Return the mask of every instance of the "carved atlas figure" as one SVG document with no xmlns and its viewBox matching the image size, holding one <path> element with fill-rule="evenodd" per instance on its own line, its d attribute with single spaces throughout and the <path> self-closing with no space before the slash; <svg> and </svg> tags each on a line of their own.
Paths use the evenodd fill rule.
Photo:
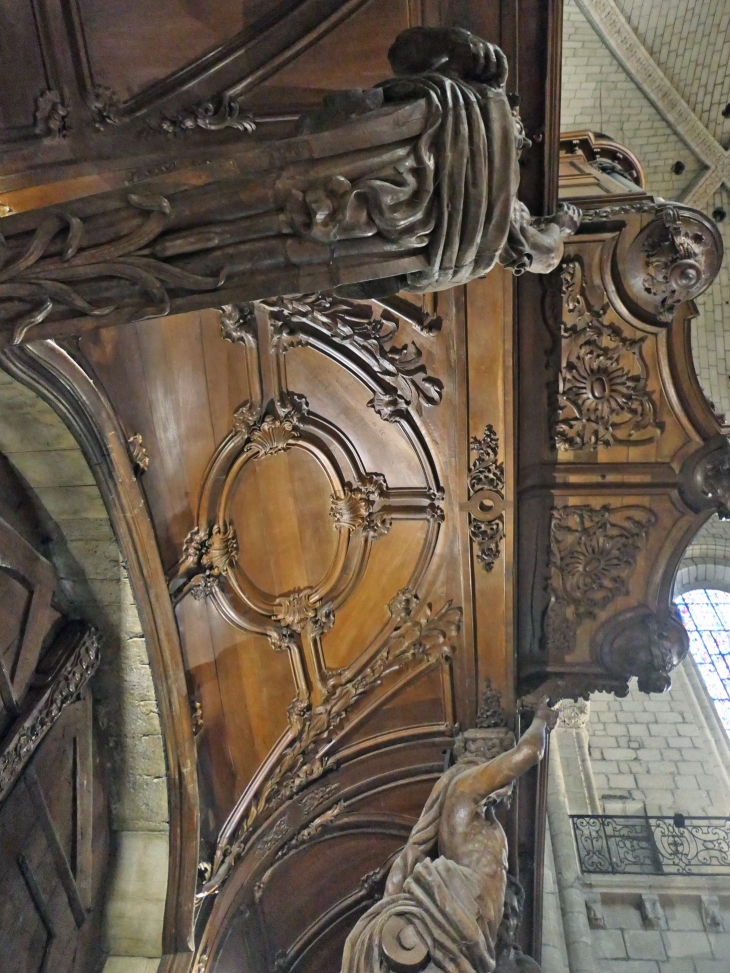
<svg viewBox="0 0 730 973">
<path fill-rule="evenodd" d="M 560 264 L 564 238 L 576 230 L 581 216 L 575 207 L 564 205 L 553 219 L 536 223 L 518 197 L 520 152 L 530 144 L 506 94 L 507 62 L 501 50 L 464 30 L 418 27 L 401 32 L 388 53 L 396 77 L 370 90 L 337 93 L 300 120 L 300 135 L 283 141 L 237 147 L 223 160 L 140 183 L 133 192 L 120 189 L 0 220 L 0 328 L 16 342 L 225 303 L 341 286 L 342 297 L 385 297 L 399 290 L 423 292 L 456 286 L 486 273 L 498 262 L 518 274 L 526 270 L 545 274 Z"/>
<path fill-rule="evenodd" d="M 363 915 L 346 940 L 341 973 L 486 973 L 514 971 L 539 971 L 537 964 L 514 948 L 515 889 L 511 886 L 508 913 L 505 917 L 505 899 L 508 888 L 507 837 L 494 812 L 498 804 L 509 802 L 515 780 L 544 756 L 547 729 L 555 725 L 557 714 L 543 700 L 529 728 L 513 748 L 490 760 L 477 742 L 438 780 L 406 844 L 389 871 L 384 897 Z M 504 935 L 503 917 L 507 919 L 508 935 Z"/>
</svg>

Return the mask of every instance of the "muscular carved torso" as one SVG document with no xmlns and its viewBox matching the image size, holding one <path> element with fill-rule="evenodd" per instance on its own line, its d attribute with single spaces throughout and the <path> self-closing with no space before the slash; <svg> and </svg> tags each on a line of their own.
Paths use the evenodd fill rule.
<svg viewBox="0 0 730 973">
<path fill-rule="evenodd" d="M 485 807 L 484 795 L 474 794 L 464 779 L 484 768 L 476 768 L 454 781 L 447 794 L 439 830 L 438 846 L 440 854 L 473 871 L 478 878 L 479 888 L 479 899 L 483 918 L 493 938 L 501 921 L 508 865 L 508 847 L 506 835 L 491 807 Z"/>
</svg>

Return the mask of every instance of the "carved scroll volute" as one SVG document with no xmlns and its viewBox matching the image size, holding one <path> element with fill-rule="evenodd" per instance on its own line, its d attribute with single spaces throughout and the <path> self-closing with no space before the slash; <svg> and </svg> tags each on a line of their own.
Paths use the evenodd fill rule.
<svg viewBox="0 0 730 973">
<path fill-rule="evenodd" d="M 680 304 L 696 299 L 709 287 L 717 275 L 723 259 L 723 241 L 715 223 L 699 211 L 679 204 L 671 203 L 659 206 L 655 218 L 642 228 L 630 243 L 624 238 L 619 243 L 614 261 L 614 278 L 629 311 L 640 319 L 663 328 L 671 322 Z"/>
</svg>

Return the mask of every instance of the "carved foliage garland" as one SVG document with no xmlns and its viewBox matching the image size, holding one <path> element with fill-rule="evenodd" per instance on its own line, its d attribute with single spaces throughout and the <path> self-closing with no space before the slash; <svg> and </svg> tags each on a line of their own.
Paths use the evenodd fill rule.
<svg viewBox="0 0 730 973">
<path fill-rule="evenodd" d="M 583 621 L 594 618 L 619 596 L 628 593 L 628 581 L 636 566 L 637 558 L 649 530 L 657 521 L 656 515 L 649 509 L 639 506 L 612 507 L 607 504 L 597 509 L 586 505 L 557 507 L 552 509 L 550 525 L 549 582 L 550 601 L 546 613 L 544 632 L 546 647 L 564 657 L 575 649 L 576 631 Z"/>
<path fill-rule="evenodd" d="M 486 425 L 482 439 L 474 437 L 471 441 L 471 450 L 475 455 L 469 474 L 469 494 L 470 498 L 469 531 L 471 539 L 478 546 L 477 560 L 488 573 L 492 570 L 500 554 L 504 530 L 505 520 L 500 501 L 504 500 L 505 475 L 503 463 L 498 462 L 499 439 L 492 425 Z"/>
<path fill-rule="evenodd" d="M 217 848 L 211 877 L 202 888 L 199 897 L 216 893 L 242 854 L 263 812 L 269 813 L 319 778 L 328 769 L 327 745 L 338 736 L 354 704 L 380 684 L 384 677 L 406 668 L 420 666 L 425 668 L 450 658 L 454 649 L 454 640 L 461 626 L 462 610 L 448 602 L 435 614 L 427 604 L 418 618 L 414 617 L 420 601 L 414 592 L 404 588 L 388 605 L 396 624 L 395 629 L 366 667 L 346 682 L 329 687 L 320 704 L 314 707 L 296 699 L 289 710 L 291 741 L 282 752 L 234 835 Z"/>
<path fill-rule="evenodd" d="M 573 258 L 562 265 L 561 272 L 562 318 L 560 327 L 561 347 L 561 363 L 558 382 L 557 406 L 553 421 L 554 444 L 560 451 L 645 443 L 659 436 L 662 427 L 657 423 L 655 406 L 647 385 L 647 372 L 641 351 L 645 338 L 628 339 L 618 326 L 604 321 L 607 308 L 594 309 L 588 301 L 580 262 Z"/>
<path fill-rule="evenodd" d="M 274 302 L 262 302 L 271 312 L 274 319 L 284 322 L 291 331 L 299 325 L 310 325 L 323 330 L 343 345 L 355 348 L 366 360 L 379 379 L 381 388 L 368 403 L 385 421 L 396 421 L 406 416 L 409 406 L 420 411 L 423 405 L 439 405 L 443 391 L 443 382 L 428 374 L 419 348 L 414 342 L 398 348 L 392 344 L 399 329 L 398 316 L 385 308 L 379 315 L 368 305 L 337 298 L 331 295 L 307 295 L 295 298 L 281 298 Z"/>
</svg>

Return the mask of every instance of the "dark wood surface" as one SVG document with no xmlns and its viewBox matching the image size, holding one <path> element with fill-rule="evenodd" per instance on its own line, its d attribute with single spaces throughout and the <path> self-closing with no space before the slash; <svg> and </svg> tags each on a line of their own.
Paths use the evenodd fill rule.
<svg viewBox="0 0 730 973">
<path fill-rule="evenodd" d="M 354 681 L 377 658 L 394 627 L 386 605 L 423 568 L 415 620 L 452 602 L 464 612 L 451 661 L 433 658 L 377 679 L 330 729 L 327 768 L 287 804 L 263 806 L 232 872 L 216 896 L 202 902 L 197 931 L 198 959 L 209 950 L 210 970 L 247 969 L 337 970 L 346 933 L 378 892 L 378 874 L 361 888 L 366 873 L 383 868 L 408 832 L 443 765 L 455 725 L 472 726 L 488 677 L 510 716 L 515 711 L 515 495 L 516 413 L 513 385 L 513 279 L 499 268 L 488 279 L 414 303 L 413 321 L 435 313 L 443 320 L 441 332 L 426 336 L 404 317 L 386 350 L 416 343 L 426 375 L 444 384 L 440 405 L 412 405 L 401 422 L 386 422 L 367 404 L 385 379 L 361 352 L 338 356 L 335 342 L 294 346 L 286 354 L 287 388 L 309 399 L 310 412 L 329 423 L 360 458 L 363 471 L 383 474 L 390 490 L 443 488 L 443 521 L 435 532 L 424 518 L 395 519 L 389 532 L 372 543 L 362 577 L 337 609 L 334 627 L 322 636 L 323 665 Z M 187 534 L 196 526 L 205 471 L 230 432 L 234 410 L 257 395 L 256 367 L 243 344 L 224 341 L 217 310 L 195 312 L 104 329 L 58 348 L 48 343 L 5 353 L 4 364 L 48 399 L 70 424 L 97 475 L 129 569 L 150 653 L 167 749 L 171 823 L 171 867 L 165 932 L 166 970 L 183 970 L 191 963 L 190 940 L 197 861 L 213 862 L 223 834 L 235 837 L 293 732 L 286 713 L 297 691 L 287 652 L 275 652 L 266 638 L 231 625 L 211 599 L 182 598 L 173 613 L 164 577 L 174 575 Z M 238 5 L 221 37 L 225 6 L 161 3 L 143 34 L 126 28 L 137 8 L 77 2 L 58 34 L 57 55 L 69 95 L 68 133 L 36 136 L 25 100 L 8 123 L 15 141 L 0 171 L 1 199 L 18 212 L 109 189 L 122 193 L 145 178 L 172 179 L 191 162 L 210 161 L 237 147 L 291 134 L 293 115 L 320 102 L 323 93 L 356 84 L 365 88 L 390 75 L 386 51 L 399 29 L 418 23 L 464 26 L 505 47 L 532 148 L 523 168 L 522 197 L 537 211 L 551 211 L 556 198 L 560 4 L 509 0 L 491 4 L 376 0 L 268 5 L 264 23 L 260 4 Z M 333 558 L 339 536 L 329 515 L 331 487 L 312 456 L 299 448 L 251 464 L 237 482 L 230 506 L 238 535 L 240 570 L 271 596 L 316 584 Z M 490 571 L 478 559 L 468 474 L 487 426 L 493 427 L 505 479 L 501 507 L 505 534 Z M 192 105 L 227 91 L 259 120 L 256 132 L 181 127 Z M 120 102 L 106 119 L 89 107 L 89 92 L 100 84 L 116 89 Z M 142 476 L 135 476 L 126 441 L 140 433 L 151 463 Z M 529 823 L 510 822 L 511 838 L 541 819 L 542 807 L 531 792 L 522 803 Z M 169 13 L 165 56 L 149 60 Z M 316 694 L 317 659 L 306 654 L 305 669 Z M 176 134 L 149 131 L 167 116 Z M 78 50 L 79 24 L 83 24 L 87 51 Z M 529 901 L 525 928 L 535 943 Z M 271 375 L 269 359 L 261 357 L 261 372 Z"/>
</svg>

